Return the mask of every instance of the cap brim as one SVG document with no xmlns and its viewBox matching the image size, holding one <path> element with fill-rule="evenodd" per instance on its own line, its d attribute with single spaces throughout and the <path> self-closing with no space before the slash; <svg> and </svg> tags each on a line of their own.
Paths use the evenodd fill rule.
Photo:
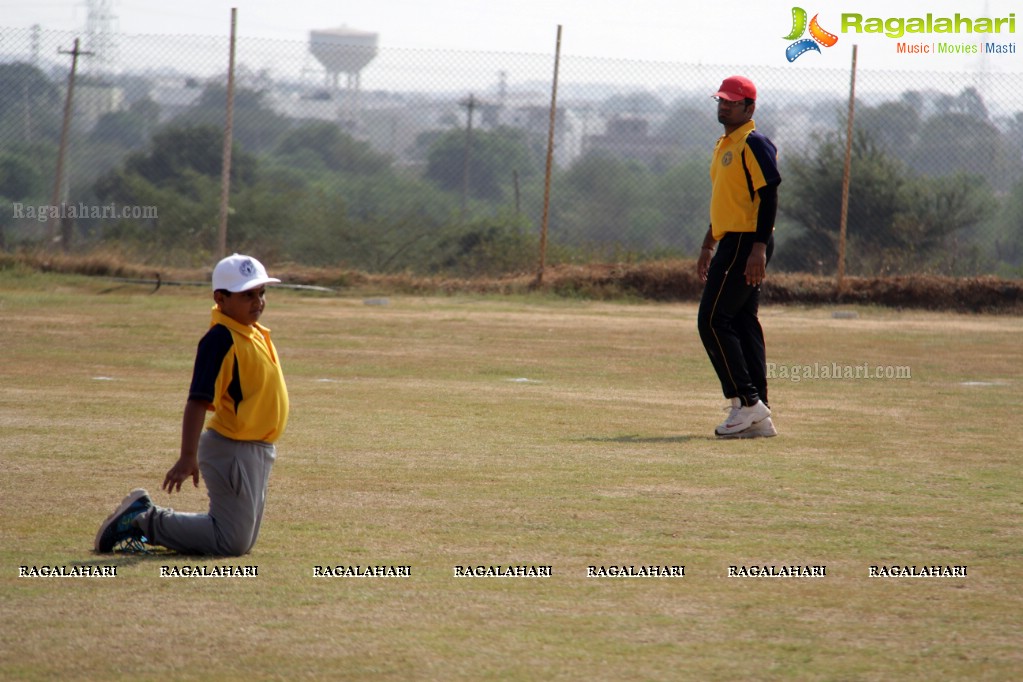
<svg viewBox="0 0 1023 682">
<path fill-rule="evenodd" d="M 720 91 L 711 96 L 713 97 L 735 102 L 736 101 L 740 101 L 746 99 L 744 96 L 734 93 Z"/>
<path fill-rule="evenodd" d="M 270 277 L 258 278 L 245 283 L 242 287 L 229 290 L 233 293 L 238 293 L 250 290 L 259 286 L 266 285 L 264 284 L 280 283 L 281 279 Z"/>
</svg>

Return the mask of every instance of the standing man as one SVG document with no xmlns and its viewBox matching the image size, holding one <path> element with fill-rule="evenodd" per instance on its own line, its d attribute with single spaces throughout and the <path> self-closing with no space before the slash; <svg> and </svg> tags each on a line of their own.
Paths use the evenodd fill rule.
<svg viewBox="0 0 1023 682">
<path fill-rule="evenodd" d="M 711 184 L 710 223 L 697 263 L 698 276 L 706 283 L 698 313 L 698 328 L 701 339 L 721 384 L 724 396 L 731 401 L 728 418 L 715 429 L 716 436 L 727 438 L 771 437 L 777 434 L 767 402 L 766 355 L 763 331 L 758 318 L 759 294 L 774 247 L 773 233 L 778 201 L 777 188 L 781 181 L 777 165 L 777 149 L 769 139 L 755 130 L 756 87 L 747 77 L 734 76 L 724 79 L 716 95 L 718 120 L 724 127 L 724 134 L 716 143 L 710 169 Z"/>
</svg>

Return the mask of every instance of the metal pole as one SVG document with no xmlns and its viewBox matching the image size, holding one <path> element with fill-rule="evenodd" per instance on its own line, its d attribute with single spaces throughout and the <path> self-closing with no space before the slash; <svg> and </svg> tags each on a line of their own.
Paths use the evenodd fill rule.
<svg viewBox="0 0 1023 682">
<path fill-rule="evenodd" d="M 518 216 L 521 214 L 521 195 L 518 169 L 513 171 L 514 195 L 514 199 L 515 215 Z"/>
<path fill-rule="evenodd" d="M 467 122 L 463 162 L 463 183 L 461 199 L 461 219 L 463 223 L 466 217 L 468 197 L 470 190 L 470 162 L 473 122 L 473 117 L 475 105 L 474 95 L 471 92 L 465 104 L 467 107 Z"/>
<path fill-rule="evenodd" d="M 235 65 L 236 29 L 237 8 L 231 8 L 231 22 L 228 76 L 226 98 L 226 117 L 222 156 L 222 168 L 217 255 L 218 260 L 227 255 L 227 228 L 229 208 L 230 175 L 231 169 L 233 134 L 234 77 Z"/>
<path fill-rule="evenodd" d="M 847 132 L 842 184 L 838 252 L 837 275 L 836 287 L 839 293 L 843 292 L 845 284 L 846 243 L 848 208 L 851 166 L 852 141 L 854 126 L 855 90 L 857 54 L 857 46 L 853 44 L 852 55 L 850 90 L 847 120 Z"/>
<path fill-rule="evenodd" d="M 539 265 L 536 280 L 537 285 L 542 283 L 545 267 L 548 236 L 549 206 L 556 113 L 556 104 L 561 43 L 562 26 L 558 24 L 557 31 L 556 48 L 551 102 L 546 163 L 544 197 L 539 254 Z"/>
</svg>

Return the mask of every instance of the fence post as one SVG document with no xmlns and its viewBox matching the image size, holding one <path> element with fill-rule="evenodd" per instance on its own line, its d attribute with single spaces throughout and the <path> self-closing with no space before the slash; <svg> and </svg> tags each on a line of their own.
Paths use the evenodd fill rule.
<svg viewBox="0 0 1023 682">
<path fill-rule="evenodd" d="M 847 222 L 851 166 L 852 139 L 854 127 L 855 91 L 857 52 L 857 45 L 853 45 L 849 99 L 847 121 L 847 130 L 842 185 L 838 251 L 837 276 L 836 286 L 840 295 L 844 290 L 845 282 L 846 244 Z"/>
<path fill-rule="evenodd" d="M 473 123 L 474 110 L 476 105 L 474 96 L 471 92 L 469 96 L 462 104 L 467 108 L 467 119 L 465 143 L 463 161 L 463 182 L 461 200 L 461 211 L 460 220 L 464 223 L 466 218 L 468 199 L 470 192 L 470 169 Z"/>
<path fill-rule="evenodd" d="M 539 260 L 539 265 L 535 284 L 538 285 L 542 283 L 545 265 L 547 246 L 552 159 L 556 116 L 556 105 L 561 43 L 562 26 L 558 24 L 557 31 L 555 60 L 550 111 L 546 164 L 544 198 L 542 218 Z"/>
<path fill-rule="evenodd" d="M 227 246 L 227 228 L 229 208 L 230 177 L 232 157 L 233 123 L 234 82 L 237 8 L 231 8 L 231 25 L 229 55 L 229 63 L 226 96 L 226 117 L 223 146 L 222 159 L 221 194 L 220 200 L 217 256 L 218 260 L 226 256 Z"/>
</svg>

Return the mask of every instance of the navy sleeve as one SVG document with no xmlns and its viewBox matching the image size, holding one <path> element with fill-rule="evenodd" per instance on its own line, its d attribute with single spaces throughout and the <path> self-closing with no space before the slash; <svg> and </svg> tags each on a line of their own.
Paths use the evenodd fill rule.
<svg viewBox="0 0 1023 682">
<path fill-rule="evenodd" d="M 233 344 L 233 338 L 229 329 L 222 325 L 218 324 L 211 327 L 199 342 L 193 370 L 193 374 L 188 396 L 188 400 L 200 400 L 210 403 L 214 402 L 216 381 L 221 369 L 223 361 Z"/>
<path fill-rule="evenodd" d="M 769 184 L 757 191 L 760 197 L 760 203 L 758 211 L 756 231 L 754 238 L 754 242 L 768 243 L 773 231 L 778 205 L 778 185 L 774 184 Z"/>
<path fill-rule="evenodd" d="M 746 145 L 754 155 L 768 185 L 777 185 L 781 183 L 781 178 L 777 163 L 777 148 L 770 139 L 754 131 L 747 136 Z"/>
<path fill-rule="evenodd" d="M 764 243 L 768 242 L 773 231 L 778 207 L 778 186 L 781 182 L 781 178 L 777 163 L 777 149 L 770 139 L 753 131 L 747 138 L 747 146 L 753 154 L 763 174 L 767 184 L 756 192 L 760 195 L 760 202 L 757 220 L 756 234 L 754 241 Z"/>
</svg>

